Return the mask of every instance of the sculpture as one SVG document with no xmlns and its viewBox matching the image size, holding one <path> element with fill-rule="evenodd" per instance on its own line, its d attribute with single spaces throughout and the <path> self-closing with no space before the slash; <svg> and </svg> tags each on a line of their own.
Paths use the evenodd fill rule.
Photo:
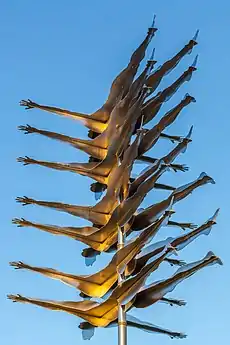
<svg viewBox="0 0 230 345">
<path fill-rule="evenodd" d="M 192 64 L 180 77 L 164 90 L 155 93 L 165 75 L 175 68 L 183 57 L 191 52 L 197 44 L 198 30 L 193 38 L 178 53 L 155 70 L 154 49 L 142 72 L 136 77 L 139 67 L 156 32 L 154 15 L 153 22 L 142 42 L 132 55 L 128 64 L 113 81 L 106 101 L 99 109 L 90 115 L 49 106 L 41 105 L 29 100 L 23 100 L 19 103 L 27 109 L 35 108 L 72 118 L 78 121 L 89 129 L 88 139 L 76 138 L 46 130 L 38 129 L 29 125 L 18 127 L 26 134 L 35 133 L 67 143 L 89 155 L 89 161 L 85 163 L 64 163 L 41 161 L 28 157 L 19 157 L 18 161 L 26 165 L 39 165 L 58 170 L 70 171 L 96 180 L 90 187 L 98 201 L 95 206 L 81 206 L 52 201 L 37 200 L 33 198 L 23 197 L 16 198 L 17 202 L 26 205 L 33 204 L 58 210 L 90 221 L 93 225 L 81 227 L 51 225 L 39 223 L 24 219 L 14 218 L 13 223 L 20 227 L 32 227 L 56 235 L 64 235 L 88 245 L 82 252 L 86 265 L 92 265 L 99 254 L 115 252 L 109 264 L 95 274 L 89 275 L 80 275 L 67 273 L 54 269 L 29 265 L 20 261 L 10 262 L 11 267 L 32 271 L 60 281 L 74 287 L 80 291 L 81 301 L 55 301 L 24 297 L 20 294 L 7 296 L 14 302 L 28 303 L 49 309 L 67 312 L 83 319 L 79 326 L 82 331 L 83 339 L 90 339 L 97 327 L 113 327 L 118 325 L 119 335 L 119 345 L 127 345 L 126 326 L 133 327 L 152 333 L 158 332 L 174 338 L 185 338 L 185 333 L 170 331 L 148 322 L 144 322 L 126 313 L 134 308 L 146 308 L 159 301 L 172 305 L 183 306 L 185 301 L 164 296 L 172 291 L 181 282 L 208 265 L 222 264 L 220 258 L 210 252 L 201 260 L 187 265 L 183 259 L 171 257 L 202 234 L 208 235 L 215 224 L 219 210 L 206 222 L 199 227 L 190 222 L 178 222 L 170 218 L 175 212 L 171 207 L 192 193 L 195 189 L 208 183 L 215 184 L 214 180 L 205 173 L 201 173 L 193 182 L 177 187 L 159 183 L 158 179 L 167 172 L 186 172 L 189 167 L 173 162 L 178 155 L 185 152 L 191 140 L 192 127 L 186 137 L 171 135 L 164 132 L 177 118 L 182 110 L 196 100 L 188 94 L 156 123 L 155 118 L 164 103 L 170 99 L 184 82 L 189 81 L 196 70 L 197 56 Z M 146 286 L 145 282 L 163 261 L 180 268 L 170 277 Z M 147 155 L 160 138 L 170 140 L 176 144 L 170 152 L 161 158 L 154 158 Z M 171 236 L 159 242 L 151 243 L 158 232 L 164 226 L 178 227 L 183 230 L 192 230 L 175 238 Z M 168 196 L 144 209 L 140 207 L 146 195 L 156 188 L 171 192 Z M 137 162 L 148 165 L 136 178 L 133 174 Z M 143 127 L 152 120 L 149 129 Z M 103 298 L 99 302 L 91 298 Z M 133 233 L 133 238 L 128 238 Z"/>
</svg>

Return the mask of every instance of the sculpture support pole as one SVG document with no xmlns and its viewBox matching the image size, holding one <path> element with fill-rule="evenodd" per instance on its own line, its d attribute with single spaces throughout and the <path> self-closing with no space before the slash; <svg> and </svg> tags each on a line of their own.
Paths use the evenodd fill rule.
<svg viewBox="0 0 230 345">
<path fill-rule="evenodd" d="M 121 305 L 118 305 L 118 345 L 127 345 L 127 327 L 126 316 L 125 307 Z M 119 226 L 118 229 L 118 240 L 117 251 L 125 246 L 125 241 L 126 237 L 125 233 L 124 228 Z M 125 279 L 125 277 L 123 273 L 117 272 L 118 276 L 118 284 L 121 284 Z M 144 115 L 142 115 L 141 119 L 140 130 L 142 130 Z M 122 198 L 119 198 L 120 203 Z"/>
<path fill-rule="evenodd" d="M 118 345 L 127 345 L 127 330 L 126 317 L 126 313 L 124 307 L 125 306 L 119 305 L 118 308 Z M 123 228 L 119 227 L 118 232 L 118 250 L 124 247 L 125 243 L 125 235 L 123 230 L 125 230 Z M 122 283 L 123 279 L 124 281 L 124 276 L 118 272 L 118 284 Z"/>
</svg>

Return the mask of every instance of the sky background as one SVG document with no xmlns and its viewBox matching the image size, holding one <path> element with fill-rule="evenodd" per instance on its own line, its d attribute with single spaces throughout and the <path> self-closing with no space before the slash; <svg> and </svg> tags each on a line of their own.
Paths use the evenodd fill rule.
<svg viewBox="0 0 230 345">
<path fill-rule="evenodd" d="M 61 300 L 74 300 L 78 298 L 78 291 L 59 282 L 25 271 L 15 271 L 7 265 L 9 261 L 20 260 L 33 265 L 51 267 L 77 274 L 89 274 L 103 267 L 110 259 L 111 255 L 102 255 L 93 267 L 87 269 L 80 254 L 84 246 L 67 238 L 54 236 L 29 228 L 20 229 L 11 224 L 12 217 L 20 217 L 39 222 L 63 225 L 82 226 L 86 222 L 63 213 L 31 206 L 23 207 L 15 203 L 14 197 L 24 195 L 40 199 L 87 205 L 95 202 L 89 187 L 92 180 L 66 172 L 59 172 L 36 166 L 23 167 L 15 161 L 18 156 L 28 155 L 38 159 L 66 162 L 87 161 L 87 156 L 65 144 L 34 135 L 26 136 L 17 130 L 17 126 L 29 123 L 34 126 L 83 138 L 88 132 L 79 123 L 37 110 L 26 111 L 19 107 L 19 100 L 29 98 L 39 103 L 47 104 L 87 113 L 91 113 L 101 106 L 107 97 L 112 80 L 128 62 L 130 55 L 144 37 L 155 12 L 157 16 L 156 25 L 159 29 L 148 50 L 148 57 L 153 46 L 157 49 L 155 57 L 159 65 L 177 52 L 192 38 L 196 30 L 200 28 L 199 45 L 161 83 L 159 90 L 169 85 L 188 67 L 197 53 L 199 54 L 198 69 L 189 83 L 185 83 L 174 97 L 163 106 L 155 121 L 182 99 L 187 91 L 198 101 L 186 108 L 175 123 L 168 130 L 169 134 L 186 135 L 190 127 L 194 125 L 193 142 L 188 149 L 177 161 L 189 165 L 190 169 L 187 173 L 166 173 L 160 181 L 178 186 L 194 180 L 203 170 L 215 179 L 217 185 L 207 185 L 197 190 L 184 201 L 176 205 L 173 219 L 203 224 L 219 206 L 221 211 L 217 224 L 208 237 L 203 236 L 180 253 L 180 258 L 189 262 L 202 258 L 211 249 L 223 259 L 225 265 L 208 267 L 178 286 L 170 296 L 187 300 L 187 306 L 183 308 L 171 307 L 160 303 L 141 311 L 132 310 L 132 314 L 142 319 L 172 330 L 185 332 L 189 337 L 184 340 L 174 340 L 162 335 L 149 334 L 133 329 L 128 331 L 129 344 L 156 343 L 166 345 L 179 342 L 189 345 L 206 343 L 211 344 L 230 342 L 229 329 L 230 256 L 229 251 L 229 103 L 229 28 L 230 6 L 229 1 L 170 1 L 104 0 L 30 1 L 2 0 L 0 19 L 1 49 L 0 59 L 1 73 L 1 145 L 2 149 L 1 176 L 1 211 L 2 244 L 1 255 L 1 342 L 6 345 L 21 344 L 25 345 L 72 344 L 84 344 L 78 326 L 80 319 L 64 313 L 57 313 L 33 306 L 13 303 L 5 298 L 7 293 L 19 293 L 27 296 Z M 117 344 L 117 329 L 98 329 L 90 344 Z M 161 140 L 152 151 L 152 156 L 160 157 L 173 148 L 173 143 Z M 152 191 L 143 203 L 144 207 L 167 197 L 168 191 Z M 175 270 L 164 263 L 157 273 L 152 274 L 150 281 L 172 275 Z M 177 236 L 182 232 L 175 228 L 163 228 L 156 239 L 163 239 L 170 235 Z"/>
</svg>

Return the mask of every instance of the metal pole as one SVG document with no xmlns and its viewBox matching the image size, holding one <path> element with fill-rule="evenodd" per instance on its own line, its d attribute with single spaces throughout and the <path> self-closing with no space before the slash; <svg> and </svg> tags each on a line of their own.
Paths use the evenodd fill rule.
<svg viewBox="0 0 230 345">
<path fill-rule="evenodd" d="M 127 345 L 127 327 L 126 316 L 125 307 L 121 305 L 118 305 L 118 345 Z M 119 226 L 118 229 L 118 238 L 117 251 L 125 246 L 126 235 L 125 234 L 124 227 Z M 121 284 L 125 279 L 124 274 L 119 274 L 121 273 L 117 272 L 118 276 L 118 284 Z M 141 122 L 140 130 L 142 130 L 144 115 L 142 115 Z M 121 197 L 119 197 L 119 201 L 121 204 Z"/>
<path fill-rule="evenodd" d="M 125 306 L 119 305 L 118 308 L 118 344 L 121 345 L 127 345 L 127 330 L 126 317 L 126 313 L 124 307 Z M 117 248 L 118 250 L 124 247 L 125 243 L 125 235 L 122 227 L 119 227 L 118 230 L 118 246 Z M 124 278 L 123 274 L 119 274 L 118 272 L 118 284 L 122 283 L 123 280 L 124 282 Z"/>
</svg>

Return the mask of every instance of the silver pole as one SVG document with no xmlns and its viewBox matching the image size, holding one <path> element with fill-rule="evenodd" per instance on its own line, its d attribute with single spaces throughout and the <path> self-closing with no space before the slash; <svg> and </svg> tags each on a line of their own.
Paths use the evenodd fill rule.
<svg viewBox="0 0 230 345">
<path fill-rule="evenodd" d="M 118 305 L 118 345 L 127 345 L 127 327 L 126 316 L 125 307 L 121 305 Z M 125 246 L 126 235 L 125 237 L 124 227 L 118 227 L 118 238 L 117 251 Z M 125 279 L 124 274 L 120 274 L 118 271 L 118 284 L 121 284 Z M 142 129 L 143 121 L 144 116 L 142 116 L 140 129 Z M 121 202 L 121 198 L 119 198 L 119 202 Z"/>
<path fill-rule="evenodd" d="M 127 330 L 126 317 L 126 313 L 124 307 L 125 306 L 119 305 L 118 308 L 118 344 L 121 345 L 127 345 Z M 124 228 L 119 227 L 118 232 L 118 250 L 124 247 L 125 243 L 125 235 L 123 229 Z M 123 274 L 119 274 L 118 272 L 118 284 L 122 283 L 124 281 L 124 277 Z"/>
</svg>

